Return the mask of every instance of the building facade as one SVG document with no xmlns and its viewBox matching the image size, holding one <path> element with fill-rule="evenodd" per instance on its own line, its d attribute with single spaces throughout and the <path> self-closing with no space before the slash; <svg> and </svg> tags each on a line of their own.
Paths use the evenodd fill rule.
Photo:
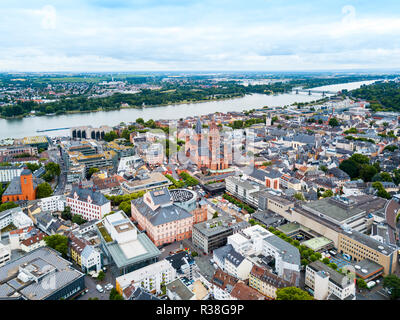
<svg viewBox="0 0 400 320">
<path fill-rule="evenodd" d="M 70 207 L 73 215 L 77 214 L 81 216 L 84 220 L 90 221 L 96 219 L 100 220 L 107 214 L 111 212 L 111 202 L 105 198 L 105 196 L 100 192 L 92 188 L 83 188 L 79 186 L 73 188 L 71 192 L 66 198 L 66 205 Z"/>
</svg>

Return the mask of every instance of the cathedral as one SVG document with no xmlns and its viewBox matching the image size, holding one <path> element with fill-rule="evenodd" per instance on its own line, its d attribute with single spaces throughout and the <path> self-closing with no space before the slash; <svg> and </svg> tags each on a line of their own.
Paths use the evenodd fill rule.
<svg viewBox="0 0 400 320">
<path fill-rule="evenodd" d="M 207 133 L 204 133 L 199 117 L 194 130 L 194 136 L 186 136 L 185 151 L 186 156 L 201 169 L 218 170 L 223 170 L 228 168 L 232 163 L 232 148 L 231 141 L 228 141 L 219 131 L 215 121 L 212 121 Z"/>
</svg>

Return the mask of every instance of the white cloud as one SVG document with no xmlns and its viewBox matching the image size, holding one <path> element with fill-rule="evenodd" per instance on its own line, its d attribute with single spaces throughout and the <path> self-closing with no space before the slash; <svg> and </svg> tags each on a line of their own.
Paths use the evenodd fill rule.
<svg viewBox="0 0 400 320">
<path fill-rule="evenodd" d="M 48 5 L 47 5 L 42 8 L 42 13 L 43 17 L 41 22 L 42 28 L 47 29 L 54 29 L 56 28 L 57 16 L 56 10 L 54 6 Z"/>
<path fill-rule="evenodd" d="M 46 5 L 41 8 L 42 9 L 30 10 L 25 10 L 27 13 L 41 18 L 40 23 L 42 29 L 48 30 L 52 30 L 56 29 L 57 25 L 57 12 L 54 6 L 50 5 Z"/>
<path fill-rule="evenodd" d="M 168 17 L 165 10 L 130 10 L 114 12 L 105 9 L 94 11 L 67 9 L 60 4 L 57 9 L 50 5 L 45 6 L 38 10 L 20 10 L 16 14 L 5 16 L 0 7 L 0 12 L 5 18 L 0 24 L 2 31 L 2 51 L 0 51 L 0 70 L 43 70 L 78 71 L 139 70 L 220 69 L 231 69 L 296 70 L 328 68 L 400 67 L 398 55 L 400 39 L 400 18 L 394 17 L 362 15 L 352 6 L 338 7 L 336 18 L 318 19 L 313 18 L 257 21 L 221 19 L 222 15 L 199 15 L 194 15 L 192 24 L 181 21 L 174 11 Z M 56 28 L 58 32 L 42 32 Z"/>
</svg>

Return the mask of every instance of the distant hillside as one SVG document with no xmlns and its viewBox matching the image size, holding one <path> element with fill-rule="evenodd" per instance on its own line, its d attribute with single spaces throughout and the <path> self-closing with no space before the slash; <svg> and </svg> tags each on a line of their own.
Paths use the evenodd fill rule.
<svg viewBox="0 0 400 320">
<path fill-rule="evenodd" d="M 370 106 L 373 111 L 391 111 L 400 112 L 400 82 L 388 81 L 390 82 L 380 82 L 370 85 L 364 85 L 357 89 L 350 91 L 349 93 L 352 97 L 364 99 L 370 102 Z"/>
</svg>

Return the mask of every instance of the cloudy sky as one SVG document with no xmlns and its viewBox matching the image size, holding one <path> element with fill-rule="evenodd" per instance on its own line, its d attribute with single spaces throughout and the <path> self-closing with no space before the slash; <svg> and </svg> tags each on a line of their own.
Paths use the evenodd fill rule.
<svg viewBox="0 0 400 320">
<path fill-rule="evenodd" d="M 356 69 L 400 69 L 400 0 L 355 0 L 349 1 L 333 0 L 149 0 L 0 0 L 0 71 L 100 71 L 201 70 L 333 70 Z"/>
</svg>

